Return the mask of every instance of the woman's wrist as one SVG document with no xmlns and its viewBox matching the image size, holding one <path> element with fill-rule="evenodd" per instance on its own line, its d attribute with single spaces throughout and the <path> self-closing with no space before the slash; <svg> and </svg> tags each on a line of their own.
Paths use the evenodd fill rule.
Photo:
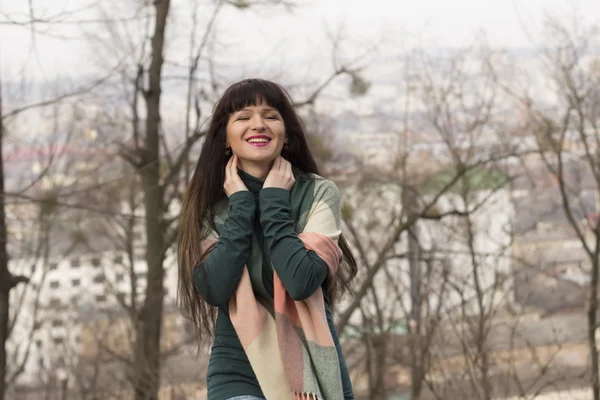
<svg viewBox="0 0 600 400">
<path fill-rule="evenodd" d="M 254 200 L 254 196 L 250 191 L 246 190 L 241 190 L 231 194 L 230 198 L 229 196 L 229 201 L 232 202 L 243 201 L 249 199 Z"/>
<path fill-rule="evenodd" d="M 252 192 L 248 191 L 240 191 L 232 194 L 229 199 L 229 210 L 244 215 L 254 215 L 255 210 L 257 205 L 256 198 Z"/>
<path fill-rule="evenodd" d="M 260 197 L 273 196 L 280 196 L 283 198 L 289 198 L 290 193 L 287 189 L 278 187 L 263 187 L 260 192 L 259 195 Z"/>
</svg>

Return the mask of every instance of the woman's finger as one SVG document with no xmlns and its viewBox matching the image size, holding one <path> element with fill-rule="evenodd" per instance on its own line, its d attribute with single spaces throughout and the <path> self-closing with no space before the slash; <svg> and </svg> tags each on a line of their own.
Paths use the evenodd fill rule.
<svg viewBox="0 0 600 400">
<path fill-rule="evenodd" d="M 237 174 L 238 170 L 238 159 L 237 155 L 235 155 L 231 158 L 233 158 L 232 166 L 231 170 L 232 176 L 236 176 L 232 174 Z"/>
<path fill-rule="evenodd" d="M 282 169 L 281 168 L 281 161 L 280 163 L 281 156 L 278 156 L 275 160 L 274 162 L 273 169 L 278 170 Z"/>
<path fill-rule="evenodd" d="M 235 158 L 232 164 L 231 173 L 232 180 L 233 179 L 237 181 L 241 181 L 241 179 L 239 175 L 239 158 L 236 156 L 234 156 Z"/>
<path fill-rule="evenodd" d="M 291 180 L 293 176 L 292 171 L 291 163 L 290 163 L 286 160 L 284 160 L 283 163 L 285 166 L 285 175 Z"/>
<path fill-rule="evenodd" d="M 283 174 L 285 171 L 285 162 L 286 160 L 280 155 L 279 157 L 278 155 L 279 167 L 280 170 Z"/>
<path fill-rule="evenodd" d="M 225 169 L 225 180 L 227 183 L 230 179 L 231 175 L 230 171 L 231 165 L 235 156 L 229 159 Z"/>
</svg>

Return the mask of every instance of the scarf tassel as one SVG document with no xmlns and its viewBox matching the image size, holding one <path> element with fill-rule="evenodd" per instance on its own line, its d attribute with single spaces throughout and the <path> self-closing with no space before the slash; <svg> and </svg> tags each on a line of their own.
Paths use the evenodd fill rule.
<svg viewBox="0 0 600 400">
<path fill-rule="evenodd" d="M 311 393 L 305 393 L 307 392 L 301 393 L 296 393 L 298 392 L 294 393 L 294 400 L 321 400 L 321 399 L 317 394 Z"/>
</svg>

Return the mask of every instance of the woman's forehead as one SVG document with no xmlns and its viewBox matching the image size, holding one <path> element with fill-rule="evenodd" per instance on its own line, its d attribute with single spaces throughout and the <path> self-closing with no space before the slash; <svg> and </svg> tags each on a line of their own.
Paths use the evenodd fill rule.
<svg viewBox="0 0 600 400">
<path fill-rule="evenodd" d="M 278 111 L 276 108 L 265 102 L 260 102 L 262 103 L 252 104 L 248 105 L 236 111 L 236 112 L 245 111 Z"/>
</svg>

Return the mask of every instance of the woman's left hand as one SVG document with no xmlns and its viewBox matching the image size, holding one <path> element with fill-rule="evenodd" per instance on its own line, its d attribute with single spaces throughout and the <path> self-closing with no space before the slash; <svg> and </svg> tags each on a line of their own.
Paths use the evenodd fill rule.
<svg viewBox="0 0 600 400">
<path fill-rule="evenodd" d="M 295 180 L 292 170 L 292 166 L 290 162 L 289 162 L 281 156 L 278 156 L 273 165 L 264 183 L 263 188 L 273 187 L 274 188 L 282 188 L 289 191 L 293 187 Z"/>
</svg>

